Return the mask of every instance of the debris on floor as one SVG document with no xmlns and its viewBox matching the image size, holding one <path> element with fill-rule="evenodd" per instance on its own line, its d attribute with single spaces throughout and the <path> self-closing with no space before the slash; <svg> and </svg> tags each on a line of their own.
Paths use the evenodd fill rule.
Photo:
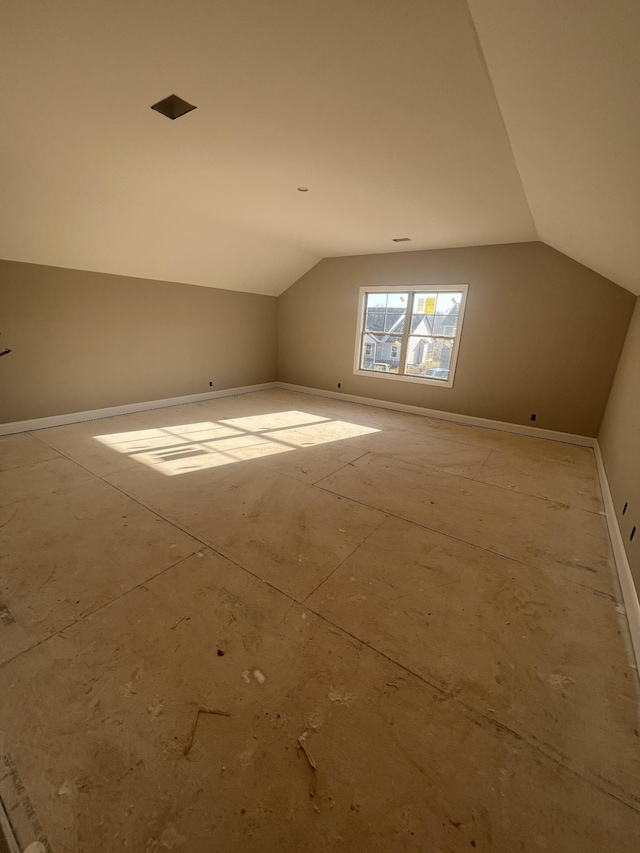
<svg viewBox="0 0 640 853">
<path fill-rule="evenodd" d="M 304 754 L 311 769 L 312 773 L 310 792 L 311 798 L 315 797 L 316 789 L 317 767 L 314 759 L 306 744 L 307 735 L 307 731 L 305 730 L 302 735 L 297 738 L 298 745 Z"/>
<path fill-rule="evenodd" d="M 0 798 L 0 849 L 5 850 L 9 853 L 21 853 L 16 839 L 8 816 L 3 803 Z"/>
<path fill-rule="evenodd" d="M 328 694 L 328 698 L 334 703 L 343 705 L 348 707 L 351 699 L 351 695 L 345 691 L 334 690 L 333 687 Z"/>
<path fill-rule="evenodd" d="M 209 709 L 199 706 L 195 715 L 189 737 L 183 749 L 183 755 L 186 757 L 190 751 L 193 743 L 198 722 L 201 714 L 231 717 L 231 714 L 223 710 L 217 709 Z"/>
</svg>

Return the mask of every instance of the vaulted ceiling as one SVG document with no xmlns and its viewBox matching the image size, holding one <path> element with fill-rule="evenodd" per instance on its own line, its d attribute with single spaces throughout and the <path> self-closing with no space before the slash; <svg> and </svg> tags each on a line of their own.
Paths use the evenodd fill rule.
<svg viewBox="0 0 640 853">
<path fill-rule="evenodd" d="M 634 0 L 468 0 L 530 208 L 540 239 L 635 293 L 640 293 L 640 1 Z"/>
<path fill-rule="evenodd" d="M 0 6 L 0 85 L 4 104 L 0 135 L 2 198 L 0 205 L 0 258 L 278 295 L 323 256 L 542 240 L 636 293 L 640 292 L 640 53 L 640 5 L 634 0 L 469 0 L 233 0 L 108 0 L 92 3 L 81 0 L 4 0 Z M 198 108 L 173 122 L 149 108 L 173 92 Z"/>
</svg>

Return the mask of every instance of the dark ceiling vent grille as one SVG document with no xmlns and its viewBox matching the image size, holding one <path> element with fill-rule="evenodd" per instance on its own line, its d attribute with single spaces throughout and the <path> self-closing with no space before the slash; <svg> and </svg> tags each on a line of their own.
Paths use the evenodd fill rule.
<svg viewBox="0 0 640 853">
<path fill-rule="evenodd" d="M 190 104 L 174 94 L 173 94 L 151 106 L 151 108 L 172 120 L 176 119 L 197 108 Z"/>
</svg>

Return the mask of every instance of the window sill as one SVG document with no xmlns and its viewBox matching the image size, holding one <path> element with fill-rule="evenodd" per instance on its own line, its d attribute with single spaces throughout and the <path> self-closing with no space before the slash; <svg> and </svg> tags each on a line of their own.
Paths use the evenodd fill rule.
<svg viewBox="0 0 640 853">
<path fill-rule="evenodd" d="M 417 377 L 374 371 L 355 369 L 352 374 L 370 378 L 391 380 L 403 382 L 407 382 L 424 385 L 435 386 L 442 388 L 453 388 L 453 377 L 446 381 L 436 379 Z"/>
</svg>

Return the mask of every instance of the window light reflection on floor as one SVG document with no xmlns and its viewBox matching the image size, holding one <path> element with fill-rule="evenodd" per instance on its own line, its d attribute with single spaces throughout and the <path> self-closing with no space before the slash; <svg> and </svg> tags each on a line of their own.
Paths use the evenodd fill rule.
<svg viewBox="0 0 640 853">
<path fill-rule="evenodd" d="M 94 439 L 116 451 L 169 476 L 198 471 L 300 449 L 304 449 L 378 432 L 373 428 L 298 411 L 283 411 L 272 413 L 220 420 L 167 426 L 95 436 Z"/>
</svg>

